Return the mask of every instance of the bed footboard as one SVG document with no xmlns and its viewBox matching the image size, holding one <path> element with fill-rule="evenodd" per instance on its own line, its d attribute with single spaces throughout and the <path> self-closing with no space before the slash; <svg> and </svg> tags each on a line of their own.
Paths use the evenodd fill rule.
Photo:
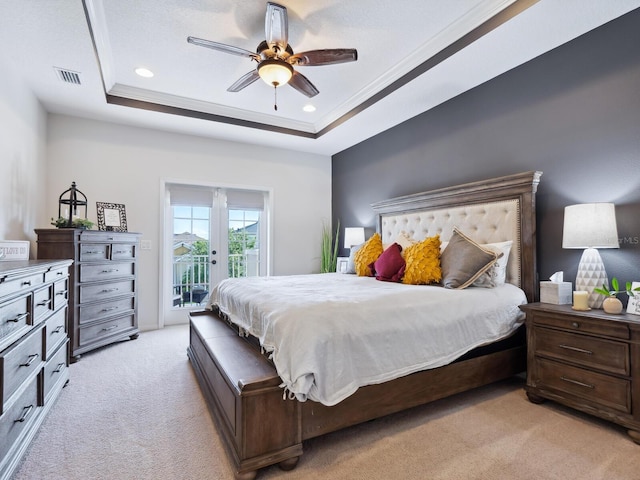
<svg viewBox="0 0 640 480">
<path fill-rule="evenodd" d="M 262 355 L 236 334 L 211 311 L 199 311 L 190 313 L 190 342 L 187 352 L 202 391 L 226 447 L 236 466 L 236 479 L 249 480 L 255 478 L 259 468 L 278 463 L 284 469 L 294 468 L 302 451 L 302 447 L 299 402 L 283 400 L 279 377 L 274 368 Z"/>
</svg>

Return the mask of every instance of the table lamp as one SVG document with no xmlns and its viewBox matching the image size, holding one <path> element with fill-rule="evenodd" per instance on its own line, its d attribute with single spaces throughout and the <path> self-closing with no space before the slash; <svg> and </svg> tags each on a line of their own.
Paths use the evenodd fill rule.
<svg viewBox="0 0 640 480">
<path fill-rule="evenodd" d="M 344 244 L 344 248 L 351 249 L 355 245 L 359 245 L 365 242 L 365 238 L 364 227 L 346 227 L 345 230 Z"/>
<path fill-rule="evenodd" d="M 602 248 L 619 248 L 614 203 L 589 203 L 566 206 L 564 214 L 563 240 L 562 247 L 569 249 L 584 249 L 578 268 L 576 279 L 576 290 L 583 290 L 589 292 L 588 306 L 592 308 L 600 308 L 604 299 L 602 295 L 593 292 L 593 288 L 608 284 L 607 275 L 600 255 L 597 249 Z"/>
</svg>

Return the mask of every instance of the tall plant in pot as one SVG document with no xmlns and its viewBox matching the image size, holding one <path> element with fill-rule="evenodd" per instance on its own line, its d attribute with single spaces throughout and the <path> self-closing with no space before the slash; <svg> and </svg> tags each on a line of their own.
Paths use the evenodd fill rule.
<svg viewBox="0 0 640 480">
<path fill-rule="evenodd" d="M 619 280 L 614 276 L 611 281 L 611 288 L 605 284 L 601 287 L 594 288 L 594 292 L 598 293 L 606 297 L 602 304 L 603 308 L 606 313 L 617 314 L 621 313 L 623 306 L 621 301 L 617 298 L 617 294 L 622 293 L 627 293 L 628 297 L 632 297 L 640 291 L 640 287 L 632 288 L 632 282 L 626 282 L 624 290 L 620 290 Z"/>
<path fill-rule="evenodd" d="M 327 273 L 336 271 L 338 244 L 340 226 L 340 222 L 338 219 L 335 235 L 335 241 L 331 229 L 325 224 L 323 224 L 322 235 L 321 266 L 321 273 Z"/>
</svg>

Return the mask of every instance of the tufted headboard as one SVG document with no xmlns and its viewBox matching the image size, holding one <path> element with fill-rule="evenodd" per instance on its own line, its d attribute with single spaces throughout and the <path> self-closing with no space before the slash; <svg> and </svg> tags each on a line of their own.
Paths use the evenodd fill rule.
<svg viewBox="0 0 640 480">
<path fill-rule="evenodd" d="M 455 226 L 479 243 L 491 243 L 514 240 L 508 262 L 507 281 L 516 285 L 524 290 L 530 302 L 538 300 L 536 262 L 536 241 L 535 195 L 542 172 L 527 172 L 475 182 L 391 199 L 371 204 L 378 216 L 377 229 L 384 243 L 391 243 L 402 230 L 417 240 L 438 234 L 442 242 L 448 241 Z"/>
</svg>

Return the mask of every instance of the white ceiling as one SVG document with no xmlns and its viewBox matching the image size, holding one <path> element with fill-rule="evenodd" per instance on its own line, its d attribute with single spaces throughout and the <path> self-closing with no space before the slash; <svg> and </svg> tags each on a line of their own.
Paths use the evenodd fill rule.
<svg viewBox="0 0 640 480">
<path fill-rule="evenodd" d="M 48 111 L 152 128 L 329 155 L 345 149 L 414 116 L 640 6 L 640 0 L 355 0 L 281 0 L 288 10 L 290 44 L 295 52 L 327 48 L 357 48 L 359 61 L 345 64 L 297 68 L 321 91 L 311 100 L 288 86 L 278 88 L 278 111 L 273 111 L 274 89 L 259 81 L 234 94 L 226 88 L 257 65 L 250 60 L 186 43 L 190 35 L 253 51 L 264 38 L 265 0 L 4 0 L 0 5 L 0 58 L 18 71 Z M 129 99 L 183 109 L 203 119 L 114 104 Z M 68 84 L 59 79 L 55 67 L 79 73 L 81 85 Z M 133 70 L 141 65 L 155 72 L 152 79 L 139 78 Z M 415 68 L 426 70 L 411 81 L 407 78 Z M 317 110 L 308 114 L 301 109 L 311 103 Z M 480 36 L 474 41 L 468 40 L 476 31 Z"/>
</svg>

